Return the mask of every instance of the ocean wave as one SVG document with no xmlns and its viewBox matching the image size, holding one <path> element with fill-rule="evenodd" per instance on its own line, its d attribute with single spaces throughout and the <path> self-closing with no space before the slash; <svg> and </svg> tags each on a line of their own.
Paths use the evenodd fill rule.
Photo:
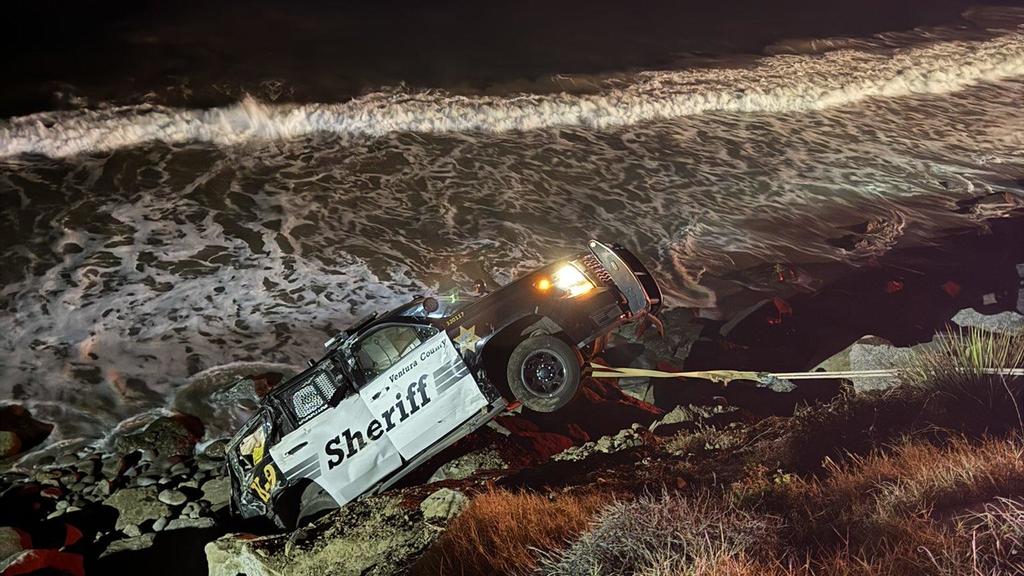
<svg viewBox="0 0 1024 576">
<path fill-rule="evenodd" d="M 736 69 L 701 69 L 639 73 L 629 84 L 612 86 L 594 94 L 487 96 L 456 96 L 440 91 L 411 92 L 399 89 L 375 93 L 338 104 L 267 104 L 248 98 L 228 107 L 190 110 L 153 106 L 136 106 L 68 112 L 49 112 L 11 119 L 0 126 L 0 156 L 37 155 L 60 157 L 102 152 L 154 142 L 168 143 L 205 142 L 224 146 L 271 140 L 288 140 L 321 133 L 347 137 L 377 137 L 392 133 L 499 133 L 571 126 L 610 128 L 714 112 L 770 113 L 813 111 L 848 105 L 866 98 L 948 93 L 976 84 L 1024 75 L 1024 33 L 1010 32 L 983 41 L 952 40 L 904 48 L 885 53 L 845 49 L 818 54 L 775 55 L 761 59 L 756 66 Z"/>
</svg>

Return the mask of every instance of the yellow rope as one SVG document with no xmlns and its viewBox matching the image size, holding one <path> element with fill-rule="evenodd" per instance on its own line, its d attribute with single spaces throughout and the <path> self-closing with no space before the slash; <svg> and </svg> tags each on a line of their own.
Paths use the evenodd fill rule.
<svg viewBox="0 0 1024 576">
<path fill-rule="evenodd" d="M 779 373 L 727 370 L 718 370 L 674 372 L 637 368 L 614 368 L 591 362 L 592 377 L 603 378 L 640 377 L 657 378 L 698 378 L 723 383 L 727 383 L 734 380 L 760 380 L 767 377 L 790 380 L 813 379 L 885 378 L 897 376 L 900 371 L 896 369 L 825 372 L 801 372 Z M 982 369 L 982 373 L 1015 376 L 1024 376 L 1024 369 L 994 368 Z"/>
</svg>

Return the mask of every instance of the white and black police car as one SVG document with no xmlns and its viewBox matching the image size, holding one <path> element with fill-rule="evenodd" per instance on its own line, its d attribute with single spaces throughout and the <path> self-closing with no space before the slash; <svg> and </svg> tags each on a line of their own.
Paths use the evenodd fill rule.
<svg viewBox="0 0 1024 576">
<path fill-rule="evenodd" d="M 588 253 L 542 267 L 497 290 L 448 311 L 440 311 L 437 299 L 420 297 L 392 311 L 364 319 L 326 343 L 327 353 L 303 372 L 274 388 L 229 444 L 228 455 L 232 486 L 232 510 L 244 518 L 265 517 L 287 529 L 367 493 L 384 491 L 434 455 L 504 411 L 509 403 L 519 401 L 526 409 L 551 413 L 575 397 L 588 356 L 611 331 L 627 322 L 654 321 L 661 304 L 661 293 L 652 276 L 635 255 L 622 247 L 590 241 Z"/>
</svg>

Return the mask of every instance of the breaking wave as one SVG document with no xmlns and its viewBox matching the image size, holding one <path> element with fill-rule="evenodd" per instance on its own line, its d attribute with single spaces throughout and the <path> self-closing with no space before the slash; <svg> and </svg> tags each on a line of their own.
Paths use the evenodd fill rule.
<svg viewBox="0 0 1024 576">
<path fill-rule="evenodd" d="M 0 156 L 31 154 L 59 157 L 107 151 L 152 142 L 174 144 L 199 141 L 225 146 L 265 140 L 288 140 L 323 132 L 344 137 L 377 137 L 392 133 L 512 132 L 563 126 L 610 128 L 713 112 L 796 112 L 820 110 L 850 104 L 866 98 L 948 93 L 975 84 L 1024 75 L 1024 34 L 1014 31 L 982 41 L 953 40 L 883 51 L 838 50 L 819 54 L 783 54 L 762 58 L 755 67 L 732 69 L 702 69 L 638 73 L 625 85 L 608 83 L 596 94 L 488 96 L 456 96 L 440 91 L 411 92 L 401 89 L 375 93 L 338 104 L 265 104 L 249 98 L 231 106 L 202 110 L 187 110 L 148 105 L 68 112 L 49 112 L 12 119 L 0 126 Z"/>
</svg>

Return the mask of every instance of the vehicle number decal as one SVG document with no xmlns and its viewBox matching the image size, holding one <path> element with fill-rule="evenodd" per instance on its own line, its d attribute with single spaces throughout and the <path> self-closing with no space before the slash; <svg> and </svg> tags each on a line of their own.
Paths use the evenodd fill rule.
<svg viewBox="0 0 1024 576">
<path fill-rule="evenodd" d="M 271 493 L 277 482 L 277 478 L 276 471 L 273 464 L 267 464 L 263 469 L 262 474 L 255 477 L 249 487 L 256 493 L 259 498 L 265 502 L 269 501 Z"/>
</svg>

